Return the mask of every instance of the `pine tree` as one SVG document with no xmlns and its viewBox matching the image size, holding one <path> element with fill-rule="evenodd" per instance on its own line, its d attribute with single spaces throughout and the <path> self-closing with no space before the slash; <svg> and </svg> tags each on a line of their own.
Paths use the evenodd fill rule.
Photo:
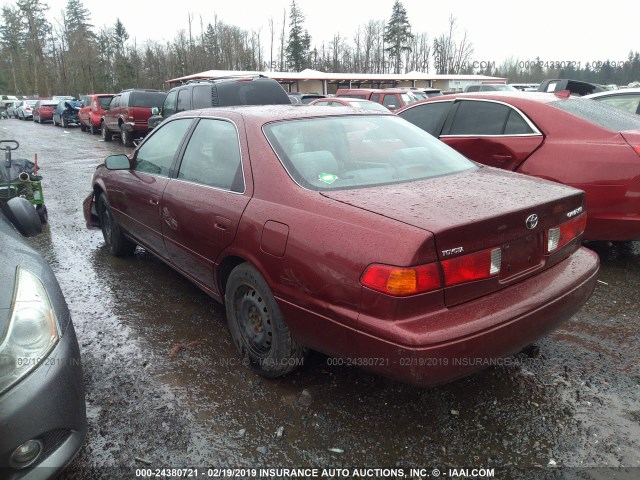
<svg viewBox="0 0 640 480">
<path fill-rule="evenodd" d="M 385 28 L 384 35 L 384 41 L 388 46 L 384 50 L 389 53 L 389 56 L 394 65 L 394 69 L 395 73 L 400 73 L 403 65 L 402 58 L 402 53 L 411 51 L 410 42 L 413 37 L 411 30 L 411 26 L 409 22 L 406 9 L 400 1 L 396 0 L 393 6 L 391 18 Z"/>
<path fill-rule="evenodd" d="M 311 38 L 306 30 L 303 28 L 304 16 L 294 0 L 292 0 L 291 9 L 289 19 L 290 27 L 288 43 L 286 49 L 286 55 L 289 67 L 296 71 L 300 71 L 307 67 L 311 42 Z"/>
</svg>

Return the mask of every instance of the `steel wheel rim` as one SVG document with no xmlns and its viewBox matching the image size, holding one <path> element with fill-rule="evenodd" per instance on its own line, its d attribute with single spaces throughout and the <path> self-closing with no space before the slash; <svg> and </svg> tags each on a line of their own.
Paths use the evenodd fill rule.
<svg viewBox="0 0 640 480">
<path fill-rule="evenodd" d="M 246 285 L 240 289 L 236 295 L 236 319 L 238 327 L 243 343 L 254 356 L 265 357 L 270 353 L 273 339 L 273 334 L 272 323 L 265 297 L 253 287 Z"/>
</svg>

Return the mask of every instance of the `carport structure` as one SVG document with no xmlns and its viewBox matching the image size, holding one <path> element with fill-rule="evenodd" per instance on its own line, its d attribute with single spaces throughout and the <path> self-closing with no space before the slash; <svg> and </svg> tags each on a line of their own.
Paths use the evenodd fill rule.
<svg viewBox="0 0 640 480">
<path fill-rule="evenodd" d="M 171 87 L 190 80 L 233 76 L 252 75 L 262 75 L 277 80 L 287 91 L 294 92 L 332 94 L 339 88 L 379 88 L 398 87 L 435 88 L 445 91 L 461 91 L 467 84 L 488 83 L 506 83 L 506 78 L 478 75 L 434 74 L 414 71 L 402 74 L 329 73 L 322 72 L 310 69 L 306 69 L 300 72 L 253 71 L 211 70 L 172 79 L 165 82 Z"/>
</svg>

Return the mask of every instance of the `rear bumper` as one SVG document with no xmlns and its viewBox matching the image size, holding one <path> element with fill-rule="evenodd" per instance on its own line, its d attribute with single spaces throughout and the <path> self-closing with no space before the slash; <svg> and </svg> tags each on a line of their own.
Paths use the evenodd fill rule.
<svg viewBox="0 0 640 480">
<path fill-rule="evenodd" d="M 395 322 L 373 321 L 375 328 L 368 324 L 367 319 L 361 318 L 361 327 L 355 333 L 355 343 L 358 357 L 349 363 L 404 382 L 425 386 L 445 383 L 482 369 L 519 351 L 570 318 L 588 299 L 595 288 L 599 263 L 598 255 L 585 248 L 581 248 L 570 257 L 544 272 L 503 290 L 442 311 L 435 320 L 432 316 Z"/>
</svg>

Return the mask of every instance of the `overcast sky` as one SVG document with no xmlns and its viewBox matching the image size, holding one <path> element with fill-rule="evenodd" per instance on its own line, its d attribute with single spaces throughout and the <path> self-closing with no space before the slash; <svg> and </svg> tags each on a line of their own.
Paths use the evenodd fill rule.
<svg viewBox="0 0 640 480">
<path fill-rule="evenodd" d="M 498 65 L 510 57 L 524 61 L 539 58 L 544 61 L 585 61 L 626 60 L 629 50 L 640 51 L 640 37 L 638 30 L 640 3 L 636 0 L 593 3 L 546 0 L 518 1 L 459 0 L 455 2 L 416 0 L 403 0 L 414 33 L 426 32 L 431 39 L 448 29 L 449 14 L 456 16 L 460 36 L 466 30 L 474 48 L 474 59 L 480 61 L 495 61 Z M 95 27 L 112 26 L 119 17 L 131 37 L 141 44 L 146 40 L 171 41 L 179 29 L 187 30 L 189 12 L 195 16 L 195 32 L 199 33 L 200 15 L 205 25 L 213 20 L 214 15 L 224 22 L 251 31 L 261 30 L 261 40 L 266 52 L 269 46 L 268 20 L 271 16 L 281 29 L 284 8 L 288 13 L 292 0 L 180 0 L 173 2 L 161 2 L 157 0 L 84 0 L 84 5 L 91 11 L 91 22 Z M 394 0 L 361 1 L 357 0 L 296 0 L 305 17 L 305 26 L 312 38 L 312 46 L 320 47 L 323 41 L 328 43 L 337 32 L 351 43 L 356 29 L 370 20 L 389 20 Z M 50 19 L 59 18 L 68 0 L 44 0 L 50 7 Z M 15 5 L 14 1 L 0 0 L 3 5 Z"/>
</svg>

